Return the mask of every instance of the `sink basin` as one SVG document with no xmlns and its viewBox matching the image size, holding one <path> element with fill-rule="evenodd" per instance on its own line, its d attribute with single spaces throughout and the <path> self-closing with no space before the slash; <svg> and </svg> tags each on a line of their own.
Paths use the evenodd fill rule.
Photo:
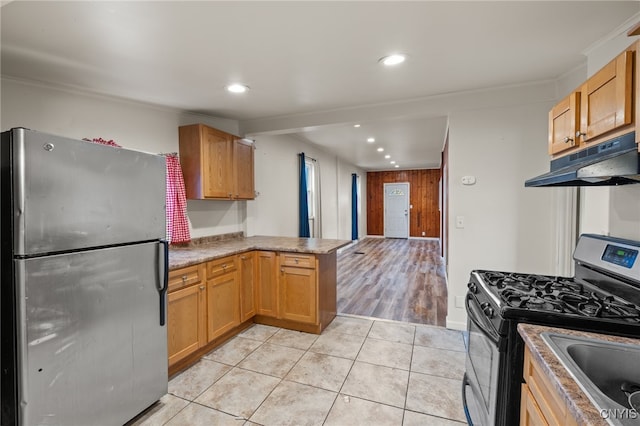
<svg viewBox="0 0 640 426">
<path fill-rule="evenodd" d="M 631 388 L 640 387 L 640 345 L 617 343 L 594 339 L 549 332 L 543 332 L 541 336 L 601 413 L 620 413 L 620 416 L 605 416 L 610 424 L 625 425 L 638 425 L 640 421 L 630 405 L 628 396 L 621 388 Z M 623 413 L 629 414 L 626 419 Z"/>
</svg>

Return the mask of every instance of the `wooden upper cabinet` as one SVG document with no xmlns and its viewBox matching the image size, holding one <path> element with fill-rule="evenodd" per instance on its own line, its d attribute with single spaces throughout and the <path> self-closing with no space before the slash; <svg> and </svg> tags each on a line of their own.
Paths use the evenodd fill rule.
<svg viewBox="0 0 640 426">
<path fill-rule="evenodd" d="M 574 92 L 558 103 L 549 113 L 549 143 L 548 150 L 550 155 L 554 155 L 577 146 L 577 137 L 576 133 L 579 129 L 580 123 L 580 92 Z"/>
<path fill-rule="evenodd" d="M 180 160 L 185 182 L 186 198 L 191 199 L 254 199 L 254 169 L 253 144 L 236 136 L 202 124 L 195 124 L 179 127 L 179 140 Z"/>
<path fill-rule="evenodd" d="M 636 51 L 626 50 L 585 82 L 581 88 L 581 116 L 580 131 L 585 142 L 589 142 L 594 138 L 629 124 L 633 123 L 633 104 L 634 98 L 633 83 L 634 61 Z"/>
<path fill-rule="evenodd" d="M 236 188 L 235 198 L 240 199 L 255 199 L 254 170 L 254 144 L 248 141 L 241 139 L 235 139 L 233 145 L 235 164 L 236 166 L 234 170 L 235 175 L 234 179 L 236 183 Z"/>
</svg>

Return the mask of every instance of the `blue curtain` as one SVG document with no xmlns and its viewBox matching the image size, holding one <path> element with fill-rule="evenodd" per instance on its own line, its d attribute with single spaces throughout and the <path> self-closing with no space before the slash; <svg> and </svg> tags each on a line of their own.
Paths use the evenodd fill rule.
<svg viewBox="0 0 640 426">
<path fill-rule="evenodd" d="M 299 196 L 299 237 L 308 238 L 310 237 L 307 190 L 307 183 L 305 161 L 305 155 L 303 152 L 299 154 L 300 164 L 300 173 Z"/>
<path fill-rule="evenodd" d="M 357 176 L 354 172 L 352 175 L 352 207 L 351 211 L 352 215 L 352 240 L 358 240 L 358 221 L 357 208 L 358 202 L 357 195 L 358 197 L 357 190 Z"/>
</svg>

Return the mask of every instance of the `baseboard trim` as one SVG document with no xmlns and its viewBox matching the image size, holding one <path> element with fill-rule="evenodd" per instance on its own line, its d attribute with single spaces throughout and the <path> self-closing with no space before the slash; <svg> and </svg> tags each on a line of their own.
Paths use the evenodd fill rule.
<svg viewBox="0 0 640 426">
<path fill-rule="evenodd" d="M 451 329 L 464 331 L 467 330 L 467 323 L 465 322 L 455 321 L 447 319 L 446 322 L 446 328 Z"/>
</svg>

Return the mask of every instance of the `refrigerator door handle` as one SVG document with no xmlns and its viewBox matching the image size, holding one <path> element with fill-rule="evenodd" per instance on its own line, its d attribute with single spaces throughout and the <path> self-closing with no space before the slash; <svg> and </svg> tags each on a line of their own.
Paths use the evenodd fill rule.
<svg viewBox="0 0 640 426">
<path fill-rule="evenodd" d="M 162 263 L 159 266 L 160 278 L 158 281 L 159 285 L 158 289 L 160 298 L 160 326 L 165 326 L 166 322 L 166 298 L 168 285 L 169 273 L 168 263 L 169 253 L 169 243 L 166 241 L 160 241 L 159 247 L 161 247 L 163 252 L 158 258 L 159 260 L 162 259 Z"/>
</svg>

